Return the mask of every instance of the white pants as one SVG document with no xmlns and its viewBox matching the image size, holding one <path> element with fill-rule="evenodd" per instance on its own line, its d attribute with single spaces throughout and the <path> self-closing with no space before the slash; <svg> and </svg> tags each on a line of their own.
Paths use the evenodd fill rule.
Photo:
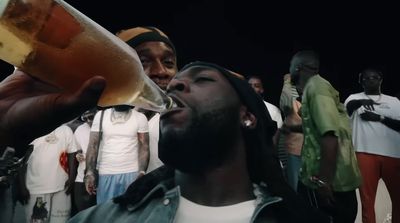
<svg viewBox="0 0 400 223">
<path fill-rule="evenodd" d="M 30 223 L 40 223 L 44 222 L 55 223 L 64 223 L 68 220 L 70 216 L 71 206 L 71 199 L 70 195 L 66 195 L 65 190 L 57 192 L 46 194 L 31 194 L 30 198 L 25 210 L 27 222 Z"/>
</svg>

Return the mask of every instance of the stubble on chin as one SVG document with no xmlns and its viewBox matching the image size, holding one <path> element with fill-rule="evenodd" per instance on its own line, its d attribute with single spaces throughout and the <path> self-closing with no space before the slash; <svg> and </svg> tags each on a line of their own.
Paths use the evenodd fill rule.
<svg viewBox="0 0 400 223">
<path fill-rule="evenodd" d="M 232 139 L 232 131 L 234 131 L 237 117 L 232 114 L 232 110 L 227 109 L 230 111 L 216 111 L 202 116 L 202 118 L 192 119 L 189 125 L 181 128 L 171 129 L 165 132 L 160 132 L 159 149 L 159 157 L 164 163 L 186 173 L 199 174 L 209 169 L 221 165 L 227 157 Z"/>
</svg>

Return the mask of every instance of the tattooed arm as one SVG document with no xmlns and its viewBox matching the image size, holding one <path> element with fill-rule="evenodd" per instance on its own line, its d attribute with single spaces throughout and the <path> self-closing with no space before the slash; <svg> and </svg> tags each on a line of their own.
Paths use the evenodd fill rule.
<svg viewBox="0 0 400 223">
<path fill-rule="evenodd" d="M 148 166 L 149 162 L 150 155 L 149 148 L 149 133 L 137 133 L 138 137 L 139 146 L 138 150 L 139 160 L 139 177 L 144 174 Z"/>
<path fill-rule="evenodd" d="M 84 179 L 86 190 L 91 195 L 96 193 L 96 183 L 98 179 L 97 171 L 96 169 L 98 152 L 99 148 L 98 148 L 100 137 L 99 139 L 100 133 L 98 132 L 91 132 L 90 135 L 89 142 L 86 154 L 86 164 L 85 175 Z"/>
</svg>

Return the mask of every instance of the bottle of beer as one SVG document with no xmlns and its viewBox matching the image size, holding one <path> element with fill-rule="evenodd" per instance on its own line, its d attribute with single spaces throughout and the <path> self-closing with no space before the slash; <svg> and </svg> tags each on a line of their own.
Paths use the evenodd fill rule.
<svg viewBox="0 0 400 223">
<path fill-rule="evenodd" d="M 62 0 L 0 0 L 0 59 L 5 61 L 17 67 L 23 71 L 59 88 L 66 91 L 73 91 L 78 89 L 83 82 L 94 76 L 103 76 L 107 82 L 106 88 L 99 101 L 99 106 L 106 107 L 117 105 L 130 105 L 156 111 L 164 110 L 172 105 L 172 100 L 163 93 L 161 89 L 145 75 L 137 53 L 123 41 L 72 7 Z"/>
</svg>

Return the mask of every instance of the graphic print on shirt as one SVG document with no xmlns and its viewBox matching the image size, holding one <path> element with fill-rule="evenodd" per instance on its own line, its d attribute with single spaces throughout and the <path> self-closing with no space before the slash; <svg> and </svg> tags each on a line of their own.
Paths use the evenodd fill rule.
<svg viewBox="0 0 400 223">
<path fill-rule="evenodd" d="M 66 151 L 65 150 L 60 154 L 59 158 L 59 162 L 64 171 L 68 174 L 69 170 L 68 165 L 68 156 Z"/>
<path fill-rule="evenodd" d="M 46 204 L 48 203 L 43 201 L 43 197 L 37 197 L 36 200 L 35 204 L 33 208 L 31 219 L 30 223 L 45 223 L 48 217 L 48 211 L 46 208 Z"/>
</svg>

